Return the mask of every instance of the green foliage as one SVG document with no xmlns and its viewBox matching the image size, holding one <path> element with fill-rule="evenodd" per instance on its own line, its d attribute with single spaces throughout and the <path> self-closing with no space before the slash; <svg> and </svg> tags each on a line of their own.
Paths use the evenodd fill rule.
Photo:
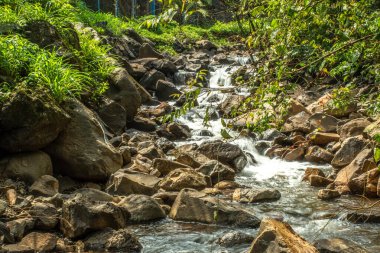
<svg viewBox="0 0 380 253">
<path fill-rule="evenodd" d="M 88 91 L 88 87 L 90 86 L 91 80 L 86 72 L 82 72 L 74 68 L 64 61 L 62 57 L 58 56 L 56 52 L 41 52 L 36 57 L 30 67 L 29 81 L 33 84 L 44 87 L 47 87 L 50 91 L 55 99 L 59 102 L 63 101 L 66 97 L 78 97 L 83 92 Z"/>
<path fill-rule="evenodd" d="M 342 87 L 334 89 L 331 93 L 331 99 L 329 100 L 328 107 L 333 110 L 346 110 L 354 101 L 354 95 L 351 86 L 345 86 L 347 87 Z"/>
</svg>

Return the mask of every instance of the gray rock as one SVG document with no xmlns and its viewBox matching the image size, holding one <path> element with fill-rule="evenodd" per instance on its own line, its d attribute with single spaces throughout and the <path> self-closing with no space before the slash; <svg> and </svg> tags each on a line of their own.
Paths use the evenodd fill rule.
<svg viewBox="0 0 380 253">
<path fill-rule="evenodd" d="M 59 183 L 57 179 L 49 175 L 44 175 L 35 181 L 31 187 L 29 189 L 30 193 L 36 196 L 44 196 L 46 197 L 53 196 L 58 193 L 59 187 Z"/>
</svg>

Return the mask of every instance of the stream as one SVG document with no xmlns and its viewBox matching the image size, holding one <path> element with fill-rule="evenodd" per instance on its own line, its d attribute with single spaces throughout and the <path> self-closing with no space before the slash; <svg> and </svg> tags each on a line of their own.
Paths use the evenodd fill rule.
<svg viewBox="0 0 380 253">
<path fill-rule="evenodd" d="M 277 159 L 273 159 L 259 154 L 255 148 L 255 140 L 247 137 L 240 137 L 231 141 L 245 151 L 252 154 L 257 162 L 248 164 L 241 173 L 237 175 L 236 180 L 240 185 L 279 189 L 282 196 L 280 200 L 273 202 L 267 202 L 251 204 L 239 204 L 255 213 L 259 218 L 272 217 L 284 220 L 290 224 L 296 232 L 310 242 L 320 239 L 329 238 L 344 238 L 359 244 L 371 252 L 380 252 L 380 224 L 356 224 L 348 222 L 344 219 L 346 212 L 342 206 L 347 206 L 359 200 L 352 196 L 343 196 L 332 201 L 322 201 L 317 198 L 318 188 L 311 187 L 308 183 L 301 181 L 307 167 L 318 167 L 328 174 L 331 169 L 330 165 L 318 165 L 305 162 L 288 162 Z M 246 252 L 250 244 L 240 245 L 231 248 L 224 248 L 215 243 L 216 239 L 229 232 L 238 231 L 253 235 L 257 234 L 257 229 L 244 229 L 195 223 L 178 222 L 168 219 L 151 224 L 136 225 L 131 228 L 139 238 L 144 248 L 143 253 L 199 253 L 222 252 L 235 253 Z M 198 99 L 199 105 L 178 120 L 182 123 L 188 125 L 192 130 L 193 135 L 190 139 L 175 143 L 179 145 L 190 143 L 200 143 L 204 141 L 219 139 L 222 126 L 220 119 L 210 120 L 208 128 L 204 127 L 202 123 L 207 106 L 214 108 L 228 95 L 226 91 L 234 90 L 238 94 L 246 94 L 244 90 L 231 86 L 231 73 L 237 69 L 239 64 L 246 64 L 248 59 L 240 58 L 234 66 L 222 65 L 215 68 L 211 73 L 209 85 L 212 91 L 202 93 Z M 212 132 L 215 136 L 200 136 L 201 130 L 206 129 Z M 211 96 L 220 98 L 219 102 L 215 103 Z"/>
</svg>

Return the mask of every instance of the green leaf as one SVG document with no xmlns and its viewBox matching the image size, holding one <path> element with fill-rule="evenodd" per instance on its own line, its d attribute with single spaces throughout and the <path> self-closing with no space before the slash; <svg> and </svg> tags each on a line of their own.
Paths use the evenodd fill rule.
<svg viewBox="0 0 380 253">
<path fill-rule="evenodd" d="M 226 127 L 227 125 L 224 119 L 222 117 L 221 119 L 221 123 L 223 127 Z"/>
<path fill-rule="evenodd" d="M 227 131 L 226 129 L 221 129 L 221 134 L 224 139 L 231 139 L 232 137 Z"/>
<path fill-rule="evenodd" d="M 380 148 L 375 148 L 374 151 L 374 159 L 377 164 L 380 160 Z"/>
</svg>

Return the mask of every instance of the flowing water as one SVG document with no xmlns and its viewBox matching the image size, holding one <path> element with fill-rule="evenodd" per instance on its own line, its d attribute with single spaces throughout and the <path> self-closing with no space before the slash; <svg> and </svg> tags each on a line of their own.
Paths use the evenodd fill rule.
<svg viewBox="0 0 380 253">
<path fill-rule="evenodd" d="M 236 181 L 242 185 L 278 189 L 282 196 L 279 201 L 254 204 L 242 204 L 243 207 L 252 210 L 259 218 L 274 217 L 282 219 L 290 224 L 296 232 L 311 242 L 317 239 L 338 237 L 348 239 L 362 245 L 371 252 L 380 252 L 380 225 L 374 224 L 355 224 L 348 222 L 344 219 L 345 212 L 344 206 L 352 205 L 357 200 L 352 197 L 344 196 L 330 202 L 317 199 L 317 188 L 310 187 L 307 183 L 300 181 L 307 167 L 319 167 L 327 173 L 331 169 L 329 165 L 322 166 L 303 162 L 287 162 L 277 159 L 271 159 L 261 155 L 254 149 L 255 139 L 240 136 L 232 141 L 245 151 L 255 156 L 256 164 L 251 163 L 236 177 Z M 250 245 L 241 245 L 231 248 L 223 248 L 214 242 L 217 238 L 231 231 L 239 231 L 250 234 L 255 235 L 258 230 L 193 223 L 177 222 L 168 219 L 152 224 L 133 226 L 133 230 L 139 236 L 144 248 L 144 253 L 180 253 L 223 252 L 235 253 L 245 252 Z M 203 119 L 207 107 L 215 108 L 228 94 L 225 90 L 230 91 L 232 87 L 236 93 L 243 94 L 247 91 L 236 89 L 231 86 L 231 73 L 236 70 L 238 66 L 219 66 L 211 75 L 209 87 L 212 91 L 205 91 L 198 99 L 200 105 L 189 112 L 179 120 L 192 129 L 193 137 L 185 142 L 179 142 L 178 145 L 189 143 L 197 143 L 221 138 L 220 133 L 222 126 L 220 119 L 211 120 L 208 127 L 203 126 Z M 198 135 L 204 128 L 212 132 L 214 136 L 207 137 Z M 239 63 L 246 63 L 247 59 L 238 59 Z"/>
</svg>

